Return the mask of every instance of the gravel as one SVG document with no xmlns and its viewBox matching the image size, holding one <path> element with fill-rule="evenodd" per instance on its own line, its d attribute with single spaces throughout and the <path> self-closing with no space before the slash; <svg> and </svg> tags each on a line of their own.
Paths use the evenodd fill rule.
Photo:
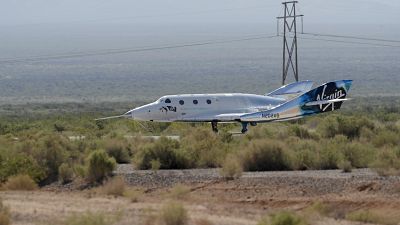
<svg viewBox="0 0 400 225">
<path fill-rule="evenodd" d="M 231 181 L 224 180 L 219 174 L 218 169 L 198 169 L 176 170 L 160 170 L 156 171 L 146 170 L 135 170 L 130 164 L 119 164 L 114 174 L 123 176 L 128 184 L 134 186 L 139 186 L 147 188 L 155 188 L 170 187 L 179 183 L 191 185 L 218 185 L 218 183 L 223 183 L 225 189 L 230 188 L 236 190 L 244 190 L 248 189 L 255 190 L 279 190 L 287 195 L 310 195 L 340 194 L 342 192 L 365 192 L 385 194 L 392 196 L 394 194 L 400 194 L 400 176 L 395 176 L 383 177 L 378 175 L 373 171 L 369 169 L 355 169 L 350 173 L 344 173 L 340 170 L 291 171 L 263 172 L 244 172 L 241 178 Z"/>
</svg>

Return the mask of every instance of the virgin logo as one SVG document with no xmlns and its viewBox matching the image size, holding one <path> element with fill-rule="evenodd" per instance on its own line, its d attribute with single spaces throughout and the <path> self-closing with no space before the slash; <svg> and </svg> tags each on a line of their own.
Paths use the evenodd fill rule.
<svg viewBox="0 0 400 225">
<path fill-rule="evenodd" d="M 338 99 L 345 96 L 345 94 L 341 89 L 337 90 L 336 89 L 334 93 L 327 95 L 325 95 L 325 92 L 327 85 L 324 85 L 322 93 L 317 95 L 317 96 L 316 100 L 318 101 L 329 100 Z M 321 111 L 322 109 L 323 113 L 329 106 L 332 106 L 332 112 L 334 109 L 334 102 L 329 102 L 331 103 L 327 103 L 325 107 L 322 106 L 325 104 L 320 104 L 319 106 Z"/>
</svg>

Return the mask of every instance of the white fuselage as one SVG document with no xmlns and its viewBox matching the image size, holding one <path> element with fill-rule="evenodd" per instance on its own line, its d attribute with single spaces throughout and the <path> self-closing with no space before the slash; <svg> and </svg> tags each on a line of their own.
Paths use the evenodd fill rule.
<svg viewBox="0 0 400 225">
<path fill-rule="evenodd" d="M 165 96 L 152 103 L 133 109 L 126 113 L 125 116 L 136 120 L 166 122 L 180 121 L 207 122 L 213 121 L 224 122 L 229 122 L 238 121 L 241 115 L 248 113 L 252 113 L 270 109 L 285 102 L 287 100 L 267 96 L 250 94 L 233 93 L 231 94 L 194 94 L 172 95 Z"/>
</svg>

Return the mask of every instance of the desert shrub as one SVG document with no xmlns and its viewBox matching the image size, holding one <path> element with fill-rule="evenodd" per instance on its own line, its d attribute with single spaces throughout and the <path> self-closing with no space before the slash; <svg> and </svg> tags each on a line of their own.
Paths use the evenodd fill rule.
<svg viewBox="0 0 400 225">
<path fill-rule="evenodd" d="M 358 138 L 360 135 L 361 128 L 366 127 L 372 129 L 374 128 L 374 125 L 372 121 L 364 117 L 354 116 L 338 116 L 337 119 L 339 126 L 339 134 L 343 134 L 349 138 Z"/>
<path fill-rule="evenodd" d="M 327 117 L 319 124 L 318 129 L 323 136 L 330 138 L 336 135 L 341 134 L 346 136 L 351 139 L 357 138 L 360 136 L 360 132 L 363 127 L 369 128 L 370 129 L 374 129 L 374 125 L 372 121 L 364 117 L 356 116 L 330 116 L 332 117 Z"/>
<path fill-rule="evenodd" d="M 222 167 L 219 172 L 220 172 L 220 175 L 226 179 L 230 180 L 235 179 L 241 177 L 243 170 L 242 164 L 241 163 L 237 156 L 232 155 L 228 155 L 223 163 Z"/>
<path fill-rule="evenodd" d="M 183 199 L 187 197 L 190 194 L 191 190 L 189 187 L 181 184 L 177 184 L 177 185 L 173 187 L 170 191 L 169 195 L 171 198 L 178 199 Z"/>
<path fill-rule="evenodd" d="M 214 133 L 208 128 L 199 127 L 194 130 L 183 135 L 181 139 L 181 147 L 182 151 L 189 155 L 188 160 L 190 167 L 198 167 L 202 168 L 215 167 L 219 167 L 226 155 L 227 149 L 227 144 L 222 141 L 220 136 Z"/>
<path fill-rule="evenodd" d="M 37 184 L 35 182 L 30 176 L 26 175 L 18 175 L 10 177 L 4 185 L 4 188 L 8 190 L 34 190 L 38 188 Z"/>
<path fill-rule="evenodd" d="M 346 219 L 349 220 L 361 222 L 366 223 L 374 223 L 379 224 L 381 219 L 380 220 L 379 216 L 367 210 L 359 210 L 357 211 L 351 212 L 346 215 Z"/>
<path fill-rule="evenodd" d="M 116 196 L 123 196 L 126 190 L 126 186 L 125 182 L 122 177 L 115 177 L 110 179 L 106 182 L 100 187 L 99 186 L 100 193 L 107 195 Z"/>
<path fill-rule="evenodd" d="M 338 122 L 335 117 L 331 116 L 329 117 L 322 118 L 324 119 L 318 123 L 317 129 L 318 133 L 321 133 L 323 137 L 330 138 L 334 137 L 335 135 L 339 133 L 339 126 Z"/>
<path fill-rule="evenodd" d="M 353 171 L 352 170 L 353 167 L 350 161 L 346 160 L 341 160 L 343 161 L 339 162 L 338 166 L 344 173 L 348 173 Z"/>
<path fill-rule="evenodd" d="M 369 166 L 373 168 L 378 172 L 378 174 L 383 176 L 394 175 L 399 175 L 400 173 L 400 148 L 398 147 L 396 148 L 384 148 L 380 150 L 377 156 L 375 161 Z"/>
<path fill-rule="evenodd" d="M 372 142 L 375 146 L 380 147 L 387 145 L 390 146 L 396 146 L 400 144 L 400 140 L 399 136 L 400 135 L 395 132 L 385 129 L 384 130 L 380 130 L 372 139 Z"/>
<path fill-rule="evenodd" d="M 87 176 L 86 173 L 87 175 L 87 170 L 85 166 L 81 165 L 74 165 L 73 168 L 73 173 L 77 176 L 81 178 L 85 178 Z"/>
<path fill-rule="evenodd" d="M 160 161 L 155 159 L 154 159 L 150 161 L 151 169 L 151 170 L 156 171 L 160 169 L 161 165 Z"/>
<path fill-rule="evenodd" d="M 309 130 L 299 125 L 294 125 L 290 127 L 291 132 L 296 136 L 303 139 L 309 139 L 315 137 L 308 131 Z"/>
<path fill-rule="evenodd" d="M 336 147 L 331 145 L 327 145 L 322 147 L 320 152 L 319 153 L 319 164 L 318 169 L 325 169 L 323 170 L 330 169 L 338 169 L 338 163 L 341 162 L 341 161 L 343 157 Z"/>
<path fill-rule="evenodd" d="M 161 163 L 159 169 L 181 169 L 186 168 L 188 163 L 188 159 L 184 152 L 179 150 L 179 142 L 165 137 L 161 137 L 161 138 L 153 143 L 146 145 L 139 149 L 135 156 L 133 160 L 135 166 L 140 169 L 148 169 L 152 168 L 151 162 L 155 160 Z"/>
<path fill-rule="evenodd" d="M 96 150 L 91 153 L 88 158 L 88 164 L 87 177 L 90 182 L 101 182 L 112 173 L 116 165 L 115 159 L 111 157 L 110 158 L 104 150 Z"/>
<path fill-rule="evenodd" d="M 113 224 L 119 220 L 120 219 L 120 215 L 114 216 L 107 216 L 107 213 L 98 212 L 94 213 L 90 212 L 86 212 L 86 213 L 79 214 L 75 214 L 68 217 L 63 223 L 65 225 L 109 225 Z"/>
<path fill-rule="evenodd" d="M 65 184 L 71 182 L 73 178 L 74 174 L 74 172 L 70 165 L 66 164 L 68 163 L 64 163 L 60 165 L 58 175 L 59 173 L 59 181 L 63 184 Z"/>
<path fill-rule="evenodd" d="M 348 161 L 353 167 L 358 168 L 366 168 L 374 159 L 376 154 L 375 153 L 376 149 L 375 149 L 370 145 L 366 143 L 361 143 L 357 142 L 353 142 L 345 144 L 346 145 L 341 146 L 343 154 L 345 159 L 344 161 Z"/>
<path fill-rule="evenodd" d="M 325 204 L 319 201 L 315 202 L 311 205 L 304 209 L 304 213 L 307 217 L 313 217 L 313 213 L 315 216 L 315 214 L 323 216 L 327 216 L 332 212 L 332 208 Z"/>
<path fill-rule="evenodd" d="M 42 180 L 46 177 L 46 171 L 41 167 L 38 164 L 33 158 L 25 154 L 14 154 L 10 152 L 2 151 L 0 154 L 0 182 L 6 181 L 9 177 L 14 176 L 20 174 L 26 174 L 33 178 L 36 183 Z"/>
<path fill-rule="evenodd" d="M 110 139 L 106 141 L 105 145 L 105 149 L 109 156 L 114 157 L 117 163 L 128 163 L 130 162 L 130 158 L 128 149 L 127 148 L 127 144 L 125 140 L 114 139 Z"/>
<path fill-rule="evenodd" d="M 292 164 L 294 169 L 303 170 L 312 169 L 316 169 L 319 167 L 318 154 L 316 154 L 318 151 L 319 147 L 318 143 L 312 140 L 298 140 L 295 142 L 290 144 L 290 147 L 293 151 Z"/>
<path fill-rule="evenodd" d="M 325 140 L 321 140 L 319 144 L 320 146 L 318 153 L 317 151 L 318 157 L 318 165 L 317 169 L 338 169 L 339 167 L 339 163 L 343 161 L 344 159 L 344 155 L 342 150 L 348 143 L 347 137 L 342 135 L 338 135 L 333 138 L 334 139 Z"/>
<path fill-rule="evenodd" d="M 4 205 L 2 199 L 0 199 L 0 225 L 9 225 L 11 223 L 10 219 L 10 215 L 9 208 L 5 206 Z"/>
<path fill-rule="evenodd" d="M 241 156 L 243 168 L 246 171 L 264 171 L 283 170 L 287 170 L 291 169 L 291 164 L 287 150 L 285 146 L 281 143 L 276 141 L 268 140 L 255 140 L 250 144 Z"/>
<path fill-rule="evenodd" d="M 174 202 L 170 202 L 163 206 L 160 217 L 163 222 L 167 225 L 184 225 L 188 224 L 188 214 L 186 210 L 181 203 Z"/>
<path fill-rule="evenodd" d="M 54 130 L 57 132 L 62 132 L 66 130 L 65 125 L 61 123 L 54 123 Z"/>
<path fill-rule="evenodd" d="M 266 217 L 264 217 L 259 221 L 258 225 L 306 225 L 308 224 L 306 220 L 292 212 L 287 212 L 286 211 L 282 212 L 276 213 Z"/>
<path fill-rule="evenodd" d="M 58 169 L 61 164 L 67 160 L 69 151 L 72 151 L 72 147 L 66 139 L 60 135 L 50 134 L 44 134 L 40 133 L 35 137 L 31 137 L 24 141 L 19 147 L 18 151 L 22 152 L 27 155 L 31 156 L 45 172 L 45 177 L 40 182 L 50 182 L 54 181 L 58 179 Z"/>
</svg>

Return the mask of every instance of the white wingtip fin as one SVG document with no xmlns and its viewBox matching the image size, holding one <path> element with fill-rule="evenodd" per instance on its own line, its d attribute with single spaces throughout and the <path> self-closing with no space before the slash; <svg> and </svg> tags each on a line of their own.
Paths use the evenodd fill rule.
<svg viewBox="0 0 400 225">
<path fill-rule="evenodd" d="M 346 101 L 351 100 L 349 99 L 333 99 L 331 100 L 326 100 L 314 101 L 305 103 L 306 106 L 309 106 L 320 105 L 332 103 Z"/>
</svg>

